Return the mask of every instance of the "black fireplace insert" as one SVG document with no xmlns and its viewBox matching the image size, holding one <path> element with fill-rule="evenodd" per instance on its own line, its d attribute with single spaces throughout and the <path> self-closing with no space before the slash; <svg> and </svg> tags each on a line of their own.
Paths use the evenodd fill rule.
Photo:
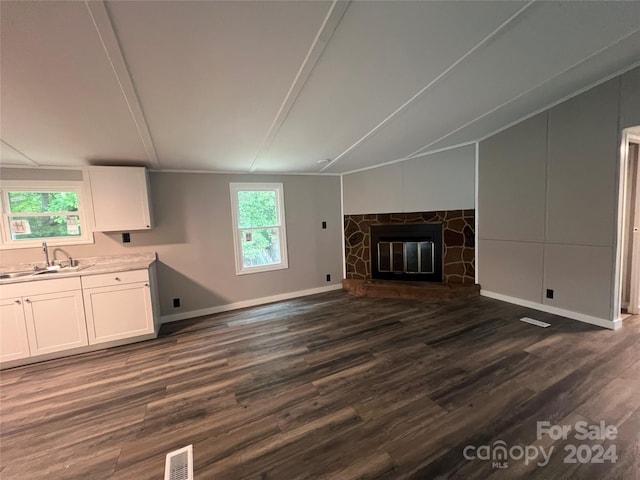
<svg viewBox="0 0 640 480">
<path fill-rule="evenodd" d="M 370 234 L 371 242 L 371 270 L 373 279 L 442 282 L 443 275 L 442 270 L 442 224 L 436 223 L 425 223 L 423 224 L 411 224 L 371 226 Z"/>
</svg>

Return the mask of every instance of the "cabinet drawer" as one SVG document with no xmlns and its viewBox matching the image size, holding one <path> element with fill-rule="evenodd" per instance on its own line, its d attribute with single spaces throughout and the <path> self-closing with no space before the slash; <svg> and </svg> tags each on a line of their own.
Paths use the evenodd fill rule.
<svg viewBox="0 0 640 480">
<path fill-rule="evenodd" d="M 23 297 L 34 295 L 53 293 L 81 289 L 80 277 L 63 278 L 40 280 L 35 280 L 27 282 L 21 282 L 10 284 L 3 284 L 0 288 L 0 298 Z M 56 275 L 54 274 L 43 274 L 46 275 Z"/>
<path fill-rule="evenodd" d="M 84 289 L 108 286 L 120 285 L 139 282 L 148 282 L 149 278 L 148 269 L 138 270 L 118 272 L 85 276 L 82 276 L 82 286 Z"/>
</svg>

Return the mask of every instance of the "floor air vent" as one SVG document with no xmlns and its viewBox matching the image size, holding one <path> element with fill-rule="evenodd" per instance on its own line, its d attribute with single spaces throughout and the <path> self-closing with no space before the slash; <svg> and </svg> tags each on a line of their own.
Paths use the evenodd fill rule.
<svg viewBox="0 0 640 480">
<path fill-rule="evenodd" d="M 165 473 L 164 480 L 193 480 L 193 449 L 192 445 L 187 445 L 189 446 L 168 453 L 166 457 L 165 468 Z"/>
<path fill-rule="evenodd" d="M 526 323 L 532 324 L 543 328 L 549 327 L 551 325 L 548 323 L 526 317 L 524 317 L 520 319 L 520 320 Z"/>
</svg>

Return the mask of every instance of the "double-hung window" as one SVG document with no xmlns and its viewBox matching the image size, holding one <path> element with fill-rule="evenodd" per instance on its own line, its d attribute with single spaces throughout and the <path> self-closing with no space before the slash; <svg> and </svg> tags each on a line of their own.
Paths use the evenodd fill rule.
<svg viewBox="0 0 640 480">
<path fill-rule="evenodd" d="M 288 268 L 283 191 L 283 185 L 279 183 L 230 183 L 236 267 L 237 275 Z"/>
<path fill-rule="evenodd" d="M 5 181 L 0 186 L 2 201 L 2 223 L 0 227 L 3 248 L 17 248 L 39 246 L 43 240 L 52 245 L 68 245 L 94 242 L 88 226 L 89 222 L 85 214 L 81 181 L 68 183 Z"/>
</svg>

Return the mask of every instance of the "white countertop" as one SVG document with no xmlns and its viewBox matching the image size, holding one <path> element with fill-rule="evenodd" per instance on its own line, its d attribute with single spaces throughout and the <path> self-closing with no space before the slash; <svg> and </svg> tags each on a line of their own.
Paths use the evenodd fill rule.
<svg viewBox="0 0 640 480">
<path fill-rule="evenodd" d="M 74 259 L 74 263 L 79 267 L 77 270 L 69 271 L 55 271 L 55 273 L 42 273 L 29 275 L 13 278 L 0 279 L 0 285 L 15 283 L 37 281 L 66 277 L 72 277 L 94 275 L 100 274 L 144 269 L 148 269 L 156 260 L 156 252 L 121 255 L 115 256 L 93 257 Z M 7 273 L 33 270 L 34 266 L 42 268 L 42 262 L 38 263 L 24 264 L 6 266 L 1 269 L 1 273 Z"/>
</svg>

